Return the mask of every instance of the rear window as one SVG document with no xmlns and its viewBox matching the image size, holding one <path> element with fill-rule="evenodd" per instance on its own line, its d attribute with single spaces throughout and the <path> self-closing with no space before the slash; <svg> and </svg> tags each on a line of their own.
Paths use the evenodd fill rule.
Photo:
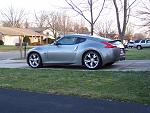
<svg viewBox="0 0 150 113">
<path fill-rule="evenodd" d="M 109 43 L 116 44 L 122 44 L 121 40 L 111 40 L 113 41 L 109 41 Z"/>
</svg>

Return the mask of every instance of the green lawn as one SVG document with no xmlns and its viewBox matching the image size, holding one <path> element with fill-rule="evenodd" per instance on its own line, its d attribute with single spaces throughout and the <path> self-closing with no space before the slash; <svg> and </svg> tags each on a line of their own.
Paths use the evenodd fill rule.
<svg viewBox="0 0 150 113">
<path fill-rule="evenodd" d="M 15 46 L 8 46 L 0 45 L 0 51 L 2 52 L 9 51 L 13 51 L 18 50 L 20 49 Z"/>
<path fill-rule="evenodd" d="M 19 47 L 13 46 L 0 45 L 0 52 L 2 52 L 13 51 L 20 50 Z M 27 50 L 28 49 L 32 48 L 32 46 L 27 46 Z"/>
<path fill-rule="evenodd" d="M 120 100 L 141 103 L 145 103 L 150 104 L 150 72 L 107 72 L 99 70 L 95 71 L 80 71 L 68 69 L 61 70 L 43 69 L 0 69 L 0 87 L 6 88 L 10 88 L 39 92 L 50 93 L 68 95 L 74 95 L 87 97 L 94 98 L 105 99 Z"/>
<path fill-rule="evenodd" d="M 150 48 L 145 48 L 141 50 L 137 50 L 136 48 L 131 48 L 133 49 L 127 49 L 126 54 L 126 59 L 129 60 L 150 60 Z"/>
</svg>

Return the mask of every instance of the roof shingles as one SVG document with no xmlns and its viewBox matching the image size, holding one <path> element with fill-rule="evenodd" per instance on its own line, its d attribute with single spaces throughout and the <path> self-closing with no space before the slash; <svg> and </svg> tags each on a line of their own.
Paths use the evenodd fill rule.
<svg viewBox="0 0 150 113">
<path fill-rule="evenodd" d="M 21 28 L 7 27 L 0 27 L 0 33 L 4 35 L 17 36 L 43 36 L 43 34 L 38 33 L 30 29 Z"/>
</svg>

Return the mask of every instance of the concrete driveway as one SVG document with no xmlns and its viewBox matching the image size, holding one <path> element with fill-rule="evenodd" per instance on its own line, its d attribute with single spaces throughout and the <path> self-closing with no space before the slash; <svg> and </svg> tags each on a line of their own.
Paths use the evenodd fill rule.
<svg viewBox="0 0 150 113">
<path fill-rule="evenodd" d="M 18 51 L 11 51 L 7 52 L 0 52 L 0 60 L 12 59 L 19 58 L 20 58 L 20 52 Z"/>
<path fill-rule="evenodd" d="M 106 71 L 150 71 L 150 60 L 126 60 L 124 61 L 120 61 L 115 63 L 111 66 L 108 66 L 101 69 L 99 70 Z M 27 64 L 25 59 L 23 60 L 11 60 L 14 59 L 20 58 L 20 54 L 19 51 L 13 51 L 11 52 L 0 52 L 0 68 L 30 68 Z M 57 69 L 62 69 L 66 68 L 73 69 L 85 70 L 84 68 L 78 67 L 69 67 L 71 66 L 65 67 L 67 66 L 63 67 L 64 66 L 59 67 L 55 66 L 56 67 L 53 66 L 49 67 L 45 67 L 47 68 L 51 68 L 56 70 Z"/>
<path fill-rule="evenodd" d="M 115 63 L 111 66 L 108 66 L 101 69 L 99 70 L 106 71 L 150 71 L 150 60 L 127 60 L 123 61 L 120 61 Z M 4 60 L 0 60 L 0 68 L 30 68 L 27 64 L 25 59 L 23 60 L 15 60 L 8 59 Z M 50 68 L 55 70 L 59 69 L 58 70 L 66 68 L 64 69 L 75 69 L 83 71 L 87 69 L 85 69 L 80 67 L 76 67 L 72 66 L 73 67 L 67 66 L 68 67 L 64 66 L 52 66 L 48 67 L 44 67 L 46 68 Z"/>
</svg>

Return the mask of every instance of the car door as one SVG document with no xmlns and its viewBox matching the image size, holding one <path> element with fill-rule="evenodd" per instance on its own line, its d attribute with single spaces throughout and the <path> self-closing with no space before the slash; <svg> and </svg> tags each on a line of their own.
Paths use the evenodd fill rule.
<svg viewBox="0 0 150 113">
<path fill-rule="evenodd" d="M 149 47 L 150 49 L 150 40 L 146 40 L 147 47 Z"/>
<path fill-rule="evenodd" d="M 142 47 L 146 47 L 146 40 L 141 40 L 141 43 L 140 43 Z"/>
<path fill-rule="evenodd" d="M 78 48 L 78 44 L 75 43 L 77 38 L 72 36 L 64 36 L 64 37 L 57 41 L 56 42 L 53 46 L 52 49 L 48 50 L 48 57 L 49 63 L 73 63 L 75 59 L 77 50 Z"/>
</svg>

